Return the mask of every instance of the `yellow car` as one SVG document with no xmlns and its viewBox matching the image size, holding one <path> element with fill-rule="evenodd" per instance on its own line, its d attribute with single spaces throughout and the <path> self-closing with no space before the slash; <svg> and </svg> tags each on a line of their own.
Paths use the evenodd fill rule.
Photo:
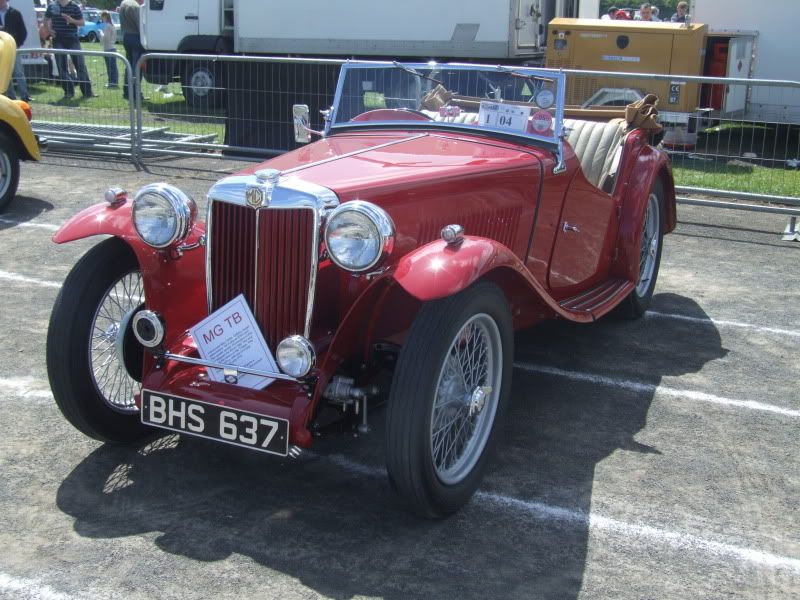
<svg viewBox="0 0 800 600">
<path fill-rule="evenodd" d="M 26 102 L 19 100 L 12 100 L 0 94 L 0 212 L 4 211 L 15 195 L 20 177 L 20 160 L 40 160 L 44 144 L 34 135 L 30 122 L 32 115 L 31 108 Z M 0 32 L 0 90 L 6 91 L 11 80 L 16 54 L 16 45 L 13 37 L 4 32 Z"/>
</svg>

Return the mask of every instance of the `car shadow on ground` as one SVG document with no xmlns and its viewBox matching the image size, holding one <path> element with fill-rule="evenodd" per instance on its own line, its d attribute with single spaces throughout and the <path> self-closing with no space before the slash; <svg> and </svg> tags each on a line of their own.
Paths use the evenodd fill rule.
<svg viewBox="0 0 800 600">
<path fill-rule="evenodd" d="M 159 436 L 132 447 L 100 446 L 65 478 L 57 493 L 57 506 L 74 520 L 77 534 L 90 538 L 122 538 L 157 532 L 156 545 L 164 552 L 200 561 L 218 561 L 237 553 L 298 580 L 320 594 L 340 599 L 361 595 L 395 599 L 452 597 L 475 598 L 576 598 L 581 590 L 589 535 L 589 514 L 597 464 L 618 450 L 659 453 L 633 439 L 645 426 L 653 392 L 621 391 L 613 387 L 516 370 L 508 431 L 480 494 L 459 513 L 442 521 L 425 521 L 409 515 L 399 506 L 382 471 L 382 411 L 374 411 L 374 432 L 359 439 L 344 436 L 323 441 L 298 461 L 280 460 L 185 437 Z M 629 322 L 607 319 L 586 327 L 551 321 L 517 335 L 516 363 L 591 372 L 657 385 L 663 377 L 698 371 L 708 362 L 726 355 L 715 327 L 660 318 Z M 663 294 L 653 300 L 658 309 L 702 318 L 706 314 L 696 303 L 680 296 Z"/>
<path fill-rule="evenodd" d="M 35 219 L 42 214 L 50 211 L 54 209 L 54 205 L 49 202 L 33 197 L 22 195 L 16 195 L 6 208 L 6 210 L 0 213 L 0 230 L 11 228 L 16 226 L 20 223 L 24 223 Z"/>
</svg>

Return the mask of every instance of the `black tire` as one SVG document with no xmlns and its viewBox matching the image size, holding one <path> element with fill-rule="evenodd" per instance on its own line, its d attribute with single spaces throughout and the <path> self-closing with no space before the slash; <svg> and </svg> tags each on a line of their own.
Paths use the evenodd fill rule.
<svg viewBox="0 0 800 600">
<path fill-rule="evenodd" d="M 469 500 L 479 485 L 502 428 L 509 400 L 513 367 L 513 325 L 509 307 L 503 292 L 496 286 L 487 282 L 480 282 L 451 297 L 424 304 L 413 324 L 399 357 L 391 388 L 387 411 L 385 447 L 387 468 L 391 484 L 411 511 L 425 517 L 441 517 L 456 511 Z M 446 378 L 445 364 L 463 329 L 476 319 L 495 323 L 501 365 L 493 370 L 492 381 L 499 381 L 499 392 L 478 409 L 477 413 L 487 409 L 486 417 L 477 414 L 476 419 L 485 418 L 484 426 L 474 425 L 475 429 L 466 443 L 468 449 L 475 436 L 475 431 L 482 431 L 483 445 L 474 446 L 472 464 L 466 464 L 460 479 L 450 482 L 443 480 L 441 467 L 436 464 L 433 445 L 436 433 L 432 431 L 434 404 L 438 396 L 440 378 Z M 456 394 L 458 407 L 454 410 L 468 409 L 467 421 L 473 417 L 468 395 Z M 471 387 L 465 381 L 463 389 Z M 446 440 L 446 432 L 439 441 Z"/>
<path fill-rule="evenodd" d="M 99 42 L 98 34 L 94 31 L 90 31 L 87 36 L 87 40 L 88 42 L 93 43 Z"/>
<path fill-rule="evenodd" d="M 660 264 L 663 242 L 665 216 L 663 183 L 658 178 L 650 192 L 643 222 L 643 230 L 647 227 L 648 215 L 654 210 L 653 214 L 658 220 L 655 233 L 656 239 L 651 239 L 650 244 L 656 243 L 654 262 L 651 273 L 649 273 L 646 284 L 642 284 L 643 261 L 647 259 L 644 253 L 640 256 L 640 276 L 637 285 L 618 307 L 617 314 L 623 318 L 633 320 L 641 318 L 649 308 L 656 285 Z M 642 235 L 642 245 L 647 244 L 646 229 Z"/>
<path fill-rule="evenodd" d="M 51 315 L 47 338 L 46 357 L 49 381 L 57 405 L 68 421 L 80 431 L 90 437 L 106 442 L 131 442 L 145 436 L 150 430 L 141 424 L 135 405 L 124 411 L 120 407 L 115 408 L 101 392 L 93 373 L 90 352 L 97 315 L 101 304 L 115 286 L 126 274 L 137 273 L 139 269 L 135 255 L 125 242 L 117 238 L 110 238 L 95 246 L 79 260 L 67 277 L 56 299 Z"/>
<path fill-rule="evenodd" d="M 6 209 L 13 199 L 17 191 L 20 175 L 20 167 L 19 148 L 16 140 L 12 139 L 6 132 L 0 132 L 0 213 Z"/>
<path fill-rule="evenodd" d="M 182 91 L 186 102 L 193 108 L 198 110 L 219 108 L 223 104 L 224 94 L 220 84 L 222 80 L 219 67 L 210 63 L 201 61 L 192 61 L 187 63 L 181 78 Z"/>
</svg>

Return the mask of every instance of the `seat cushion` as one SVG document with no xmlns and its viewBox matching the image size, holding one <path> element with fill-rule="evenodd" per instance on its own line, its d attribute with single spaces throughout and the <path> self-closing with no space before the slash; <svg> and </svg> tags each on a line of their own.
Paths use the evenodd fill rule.
<svg viewBox="0 0 800 600">
<path fill-rule="evenodd" d="M 620 119 L 609 122 L 564 119 L 564 126 L 567 136 L 567 140 L 578 158 L 585 176 L 594 185 L 599 187 L 610 171 L 615 155 L 620 148 L 620 143 L 624 134 L 624 121 Z"/>
</svg>

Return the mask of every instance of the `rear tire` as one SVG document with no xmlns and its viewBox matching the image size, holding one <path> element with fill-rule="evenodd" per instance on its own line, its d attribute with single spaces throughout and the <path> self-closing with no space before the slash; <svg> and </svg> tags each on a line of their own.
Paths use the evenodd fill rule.
<svg viewBox="0 0 800 600">
<path fill-rule="evenodd" d="M 640 261 L 639 278 L 636 286 L 619 306 L 618 314 L 624 318 L 634 320 L 642 317 L 650 306 L 656 283 L 659 270 L 662 251 L 664 222 L 664 198 L 663 183 L 658 178 L 650 192 L 642 226 L 642 234 L 640 246 Z"/>
<path fill-rule="evenodd" d="M 20 175 L 20 162 L 18 144 L 4 132 L 0 132 L 0 212 L 3 212 L 12 201 L 17 191 Z"/>
<path fill-rule="evenodd" d="M 133 394 L 139 391 L 138 383 L 130 377 L 115 345 L 120 334 L 120 324 L 125 322 L 123 317 L 142 306 L 144 298 L 138 263 L 131 249 L 119 238 L 110 238 L 97 245 L 83 256 L 68 275 L 56 300 L 51 315 L 47 338 L 46 357 L 49 381 L 57 405 L 68 421 L 85 435 L 106 442 L 132 442 L 148 434 L 149 430 L 139 421 L 139 412 L 133 401 Z"/>
<path fill-rule="evenodd" d="M 491 283 L 481 282 L 449 298 L 425 303 L 413 324 L 399 358 L 391 389 L 387 412 L 386 441 L 386 459 L 390 482 L 412 512 L 426 517 L 440 517 L 455 512 L 469 500 L 481 482 L 490 456 L 496 444 L 509 401 L 513 358 L 513 329 L 509 306 L 502 291 Z"/>
</svg>

